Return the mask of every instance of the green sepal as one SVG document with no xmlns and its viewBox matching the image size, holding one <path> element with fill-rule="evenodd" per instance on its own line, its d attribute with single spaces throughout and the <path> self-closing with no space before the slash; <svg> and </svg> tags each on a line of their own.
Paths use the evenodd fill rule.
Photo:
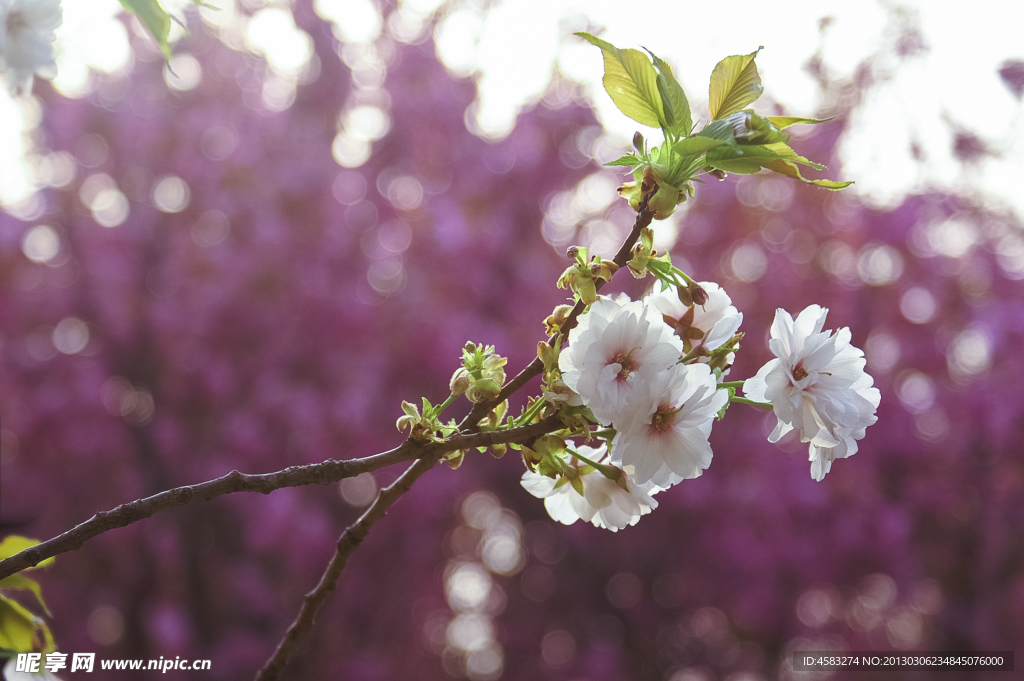
<svg viewBox="0 0 1024 681">
<path fill-rule="evenodd" d="M 717 414 L 717 419 L 720 420 L 724 418 L 727 411 L 731 403 L 732 398 L 736 395 L 736 389 L 732 387 L 727 388 L 729 396 L 729 399 L 722 408 Z"/>
<path fill-rule="evenodd" d="M 763 46 L 749 55 L 735 55 L 727 57 L 717 64 L 712 73 L 709 88 L 709 111 L 713 120 L 717 120 L 739 111 L 759 98 L 764 90 L 756 67 L 755 58 Z"/>
<path fill-rule="evenodd" d="M 613 45 L 587 32 L 578 32 L 574 34 L 602 49 L 605 69 L 603 80 L 603 84 L 607 92 L 620 111 L 637 122 L 650 127 L 665 127 L 665 116 L 657 82 L 658 74 L 647 57 L 642 52 L 632 49 L 618 49 Z"/>
<path fill-rule="evenodd" d="M 584 496 L 584 488 L 581 477 L 573 477 L 570 482 L 573 488 L 580 496 Z"/>
<path fill-rule="evenodd" d="M 0 589 L 6 589 L 27 590 L 32 592 L 48 616 L 53 617 L 42 596 L 40 585 L 36 581 L 26 577 L 21 574 L 13 574 L 0 581 Z"/>
</svg>

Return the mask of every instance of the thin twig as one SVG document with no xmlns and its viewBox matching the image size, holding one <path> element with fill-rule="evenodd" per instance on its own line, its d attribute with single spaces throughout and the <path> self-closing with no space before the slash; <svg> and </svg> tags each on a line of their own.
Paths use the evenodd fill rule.
<svg viewBox="0 0 1024 681">
<path fill-rule="evenodd" d="M 256 681 L 276 681 L 296 648 L 312 628 L 316 614 L 327 598 L 335 589 L 349 557 L 365 538 L 375 522 L 384 516 L 391 505 L 410 489 L 413 483 L 436 463 L 437 459 L 433 457 L 418 460 L 411 466 L 391 485 L 380 492 L 372 506 L 354 524 L 347 528 L 338 541 L 336 550 L 316 587 L 305 596 L 298 614 L 266 664 L 256 675 Z"/>
<path fill-rule="evenodd" d="M 375 522 L 385 515 L 388 508 L 424 473 L 439 459 L 423 456 L 389 487 L 381 491 L 373 506 L 353 525 L 342 534 L 335 553 L 316 587 L 306 595 L 299 613 L 263 669 L 258 672 L 255 681 L 276 681 L 294 650 L 312 627 L 317 612 L 330 593 L 334 591 L 350 555 L 365 537 Z M 542 372 L 543 366 L 539 359 L 535 359 L 504 387 L 494 400 L 476 404 L 460 425 L 462 432 L 474 430 L 482 419 L 495 407 L 521 388 L 532 378 Z M 613 260 L 621 268 L 626 265 L 643 228 L 647 227 L 653 219 L 653 212 L 648 211 L 646 197 L 641 205 L 632 230 Z M 559 334 L 567 336 L 585 307 L 584 301 L 578 301 L 557 333 L 547 341 L 552 344 Z M 512 430 L 518 431 L 536 428 L 536 435 L 553 431 L 562 425 L 557 416 L 552 415 L 536 423 Z M 512 431 L 498 431 L 478 434 L 469 437 L 495 436 Z M 605 282 L 599 279 L 595 285 L 599 289 Z M 523 443 L 525 438 L 513 440 Z"/>
<path fill-rule="evenodd" d="M 0 561 L 0 579 L 35 565 L 48 558 L 80 548 L 84 542 L 100 534 L 135 523 L 159 512 L 198 501 L 208 501 L 223 495 L 238 492 L 255 492 L 266 494 L 281 488 L 319 484 L 328 484 L 397 463 L 422 458 L 438 457 L 455 450 L 510 442 L 537 436 L 536 427 L 556 430 L 561 423 L 547 420 L 516 429 L 501 431 L 454 435 L 443 442 L 422 444 L 409 441 L 392 450 L 361 459 L 329 460 L 315 464 L 290 467 L 274 473 L 248 474 L 233 471 L 219 478 L 193 485 L 180 487 L 121 505 L 109 511 L 101 512 L 70 530 Z"/>
<path fill-rule="evenodd" d="M 521 388 L 531 379 L 543 372 L 543 362 L 536 358 L 507 383 L 502 389 L 497 397 L 492 401 L 476 404 L 470 415 L 478 422 L 491 410 Z M 631 257 L 632 250 L 639 238 L 642 230 L 652 222 L 654 214 L 646 205 L 652 192 L 639 204 L 639 210 L 630 234 L 623 243 L 613 260 L 620 269 L 626 266 Z M 548 343 L 553 346 L 555 339 L 560 336 L 567 338 L 570 330 L 576 326 L 578 317 L 587 306 L 581 299 L 575 304 L 558 331 L 548 339 Z M 602 278 L 595 281 L 595 288 L 599 291 L 606 282 Z"/>
<path fill-rule="evenodd" d="M 403 473 L 393 484 L 381 491 L 373 504 L 356 523 L 346 529 L 339 539 L 336 550 L 316 587 L 305 595 L 300 611 L 265 666 L 256 674 L 255 681 L 275 681 L 278 677 L 296 648 L 312 628 L 316 614 L 330 593 L 334 591 L 350 555 L 361 543 L 372 527 L 403 494 L 409 490 L 414 482 L 443 456 L 447 448 L 428 445 L 429 453 L 418 460 Z M 560 428 L 564 425 L 557 416 L 553 415 L 532 424 L 505 431 L 497 431 L 473 434 L 460 440 L 465 446 L 482 446 L 504 442 L 526 442 L 533 438 Z M 514 432 L 517 436 L 509 440 L 506 435 Z"/>
</svg>

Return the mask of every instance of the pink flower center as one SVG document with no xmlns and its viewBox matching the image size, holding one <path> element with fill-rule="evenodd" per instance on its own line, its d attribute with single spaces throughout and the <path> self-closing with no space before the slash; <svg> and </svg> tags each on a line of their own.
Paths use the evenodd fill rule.
<svg viewBox="0 0 1024 681">
<path fill-rule="evenodd" d="M 651 428 L 658 433 L 663 433 L 671 429 L 675 422 L 674 416 L 682 409 L 682 405 L 674 409 L 668 405 L 660 405 L 651 420 Z"/>
<path fill-rule="evenodd" d="M 637 362 L 631 358 L 632 350 L 628 352 L 619 352 L 614 355 L 611 363 L 619 364 L 621 368 L 618 374 L 619 379 L 624 380 L 628 378 L 633 372 L 637 370 L 638 366 Z"/>
<path fill-rule="evenodd" d="M 793 376 L 796 381 L 800 381 L 808 376 L 807 369 L 803 368 L 802 364 L 798 364 L 793 371 Z"/>
</svg>

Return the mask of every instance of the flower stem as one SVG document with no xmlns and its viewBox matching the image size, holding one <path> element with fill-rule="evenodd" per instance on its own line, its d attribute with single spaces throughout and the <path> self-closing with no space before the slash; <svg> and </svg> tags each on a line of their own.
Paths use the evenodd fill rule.
<svg viewBox="0 0 1024 681">
<path fill-rule="evenodd" d="M 769 408 L 773 408 L 772 403 L 754 401 L 746 398 L 733 396 L 730 400 L 730 402 L 745 404 L 762 407 Z"/>
<path fill-rule="evenodd" d="M 539 412 L 545 403 L 544 399 L 538 399 L 520 418 L 513 423 L 513 427 L 518 427 L 529 423 Z"/>
<path fill-rule="evenodd" d="M 434 411 L 434 416 L 439 417 L 444 410 L 449 406 L 457 399 L 458 395 L 452 393 L 446 400 L 439 405 L 435 406 Z"/>
<path fill-rule="evenodd" d="M 622 475 L 622 471 L 615 467 L 597 463 L 585 457 L 577 452 L 572 452 L 573 456 L 594 468 L 600 472 L 606 477 L 616 482 Z"/>
<path fill-rule="evenodd" d="M 718 384 L 718 388 L 740 388 L 744 385 L 745 381 L 733 381 L 731 382 L 723 382 Z"/>
</svg>

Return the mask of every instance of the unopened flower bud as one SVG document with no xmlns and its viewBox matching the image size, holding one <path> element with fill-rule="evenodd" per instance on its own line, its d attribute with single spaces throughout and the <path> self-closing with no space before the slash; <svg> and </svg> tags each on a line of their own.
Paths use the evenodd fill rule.
<svg viewBox="0 0 1024 681">
<path fill-rule="evenodd" d="M 491 446 L 490 451 L 493 458 L 500 459 L 505 455 L 507 451 L 507 445 L 503 443 L 499 443 Z"/>
<path fill-rule="evenodd" d="M 688 287 L 690 295 L 694 305 L 703 306 L 708 302 L 709 297 L 707 291 L 694 281 Z"/>
<path fill-rule="evenodd" d="M 642 153 L 644 149 L 644 138 L 641 132 L 637 131 L 634 135 L 632 140 L 634 148 Z"/>
<path fill-rule="evenodd" d="M 466 394 L 469 399 L 474 402 L 482 402 L 493 399 L 500 393 L 501 385 L 498 381 L 492 378 L 482 378 L 472 383 Z"/>
<path fill-rule="evenodd" d="M 571 305 L 562 304 L 558 306 L 553 310 L 552 314 L 547 317 L 544 322 L 546 333 L 552 335 L 558 332 L 565 321 L 569 313 L 572 309 Z"/>
<path fill-rule="evenodd" d="M 462 395 L 470 385 L 470 376 L 465 368 L 460 367 L 453 374 L 450 381 L 450 390 L 452 395 Z"/>
</svg>

